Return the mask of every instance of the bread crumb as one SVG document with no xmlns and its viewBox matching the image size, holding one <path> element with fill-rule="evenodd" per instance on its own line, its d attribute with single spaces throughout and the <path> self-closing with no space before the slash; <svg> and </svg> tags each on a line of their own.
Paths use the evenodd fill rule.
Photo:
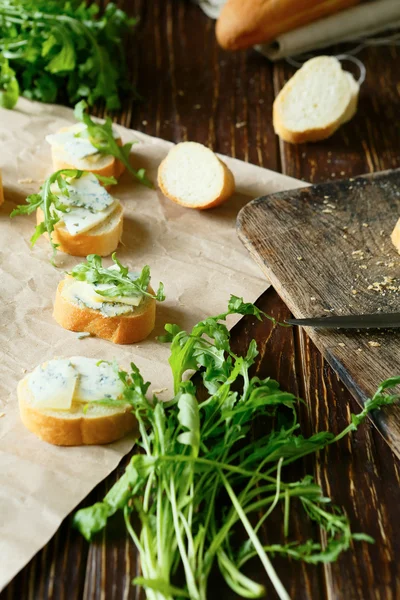
<svg viewBox="0 0 400 600">
<path fill-rule="evenodd" d="M 345 343 L 342 342 L 342 343 L 337 344 L 341 347 L 345 347 Z"/>
<path fill-rule="evenodd" d="M 195 106 L 194 104 L 194 109 L 199 110 L 201 108 L 201 104 L 196 104 Z"/>
<path fill-rule="evenodd" d="M 300 261 L 304 260 L 303 259 L 303 257 L 301 256 L 297 256 L 297 260 Z"/>
<path fill-rule="evenodd" d="M 168 388 L 166 387 L 162 388 L 152 390 L 154 394 L 160 394 L 166 391 L 168 391 Z"/>
<path fill-rule="evenodd" d="M 343 234 L 342 238 L 343 236 L 343 239 L 347 239 L 348 238 L 347 234 Z"/>
<path fill-rule="evenodd" d="M 381 347 L 381 344 L 378 342 L 374 341 L 370 341 L 368 342 L 369 346 L 374 347 Z"/>
<path fill-rule="evenodd" d="M 142 123 L 143 126 L 145 126 L 149 123 L 148 122 L 147 120 L 143 120 Z"/>
<path fill-rule="evenodd" d="M 180 96 L 184 96 L 185 94 L 186 93 L 182 90 L 178 90 L 178 95 Z"/>
<path fill-rule="evenodd" d="M 362 350 L 363 349 L 359 348 L 358 347 L 357 352 L 362 352 Z"/>
<path fill-rule="evenodd" d="M 237 122 L 235 125 L 235 126 L 237 129 L 241 128 L 245 126 L 247 122 L 245 121 L 240 121 L 242 122 Z"/>
<path fill-rule="evenodd" d="M 357 290 L 354 289 L 351 291 L 353 295 L 356 295 L 358 293 Z"/>
<path fill-rule="evenodd" d="M 342 176 L 346 175 L 345 174 L 345 171 L 341 171 L 340 174 Z"/>
<path fill-rule="evenodd" d="M 311 302 L 312 301 L 316 301 L 316 299 L 313 295 L 312 297 L 310 297 Z"/>
<path fill-rule="evenodd" d="M 4 417 L 6 413 L 4 412 L 0 412 L 0 418 Z"/>
<path fill-rule="evenodd" d="M 332 209 L 328 208 L 325 209 L 324 210 L 323 208 L 322 213 L 326 213 L 329 214 L 333 212 Z"/>
<path fill-rule="evenodd" d="M 362 222 L 362 226 L 365 228 L 368 228 L 369 226 L 369 224 L 364 222 L 363 224 Z"/>
</svg>

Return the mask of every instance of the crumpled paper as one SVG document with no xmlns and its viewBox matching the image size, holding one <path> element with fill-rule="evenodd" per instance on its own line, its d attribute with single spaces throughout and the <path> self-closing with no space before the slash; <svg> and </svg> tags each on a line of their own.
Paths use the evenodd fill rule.
<svg viewBox="0 0 400 600">
<path fill-rule="evenodd" d="M 230 295 L 244 296 L 247 301 L 253 301 L 267 288 L 267 282 L 236 237 L 235 221 L 238 210 L 252 197 L 301 186 L 302 182 L 234 159 L 224 158 L 235 175 L 238 192 L 227 204 L 204 213 L 182 208 L 164 197 L 159 190 L 150 190 L 136 183 L 126 173 L 112 193 L 123 202 L 125 214 L 122 242 L 118 250 L 118 258 L 133 269 L 150 264 L 153 285 L 164 282 L 168 300 L 158 306 L 155 332 L 139 345 L 119 346 L 97 338 L 78 339 L 77 334 L 63 329 L 52 319 L 52 306 L 57 285 L 64 273 L 82 260 L 59 253 L 57 270 L 50 262 L 50 246 L 44 238 L 32 249 L 29 242 L 35 223 L 34 215 L 9 218 L 10 211 L 29 194 L 38 191 L 41 181 L 52 172 L 50 149 L 43 137 L 74 121 L 72 110 L 63 107 L 34 103 L 20 98 L 15 111 L 0 110 L 0 162 L 5 190 L 5 202 L 0 211 L 0 417 L 0 591 L 51 538 L 63 520 L 94 486 L 109 474 L 134 444 L 133 435 L 107 446 L 64 448 L 52 446 L 41 441 L 23 427 L 19 419 L 16 394 L 17 382 L 38 364 L 53 357 L 80 355 L 102 359 L 115 359 L 126 369 L 133 360 L 156 391 L 171 387 L 171 378 L 168 364 L 169 348 L 155 341 L 167 321 L 189 328 L 204 317 L 224 312 Z M 120 127 L 119 131 L 124 142 L 135 140 L 139 142 L 133 149 L 133 163 L 146 168 L 149 176 L 155 182 L 158 165 L 171 147 L 171 143 Z"/>
</svg>

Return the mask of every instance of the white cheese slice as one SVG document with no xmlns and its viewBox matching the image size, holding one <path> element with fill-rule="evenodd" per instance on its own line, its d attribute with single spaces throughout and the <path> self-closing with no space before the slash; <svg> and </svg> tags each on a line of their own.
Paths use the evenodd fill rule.
<svg viewBox="0 0 400 600">
<path fill-rule="evenodd" d="M 109 207 L 115 200 L 100 183 L 98 179 L 92 173 L 88 173 L 79 178 L 73 179 L 67 186 L 69 196 L 62 194 L 61 201 L 66 205 L 86 208 L 92 212 L 97 212 L 102 211 Z M 52 192 L 59 194 L 61 193 L 57 184 L 52 188 Z"/>
<path fill-rule="evenodd" d="M 86 125 L 79 123 L 65 131 L 49 135 L 46 136 L 46 141 L 52 146 L 60 146 L 71 156 L 77 159 L 82 159 L 88 156 L 98 153 L 98 150 L 92 145 L 88 139 L 82 136 L 76 137 L 76 134 L 87 130 Z"/>
<path fill-rule="evenodd" d="M 96 359 L 81 357 L 71 357 L 70 361 L 78 373 L 78 382 L 75 389 L 74 397 L 74 401 L 81 402 L 87 402 L 109 398 L 110 399 L 118 399 L 123 392 L 124 386 L 114 369 L 113 365 L 106 362 L 100 362 Z"/>
<path fill-rule="evenodd" d="M 90 156 L 94 157 L 99 154 L 98 150 L 91 144 L 88 138 L 84 134 L 79 137 L 75 134 L 87 131 L 86 125 L 82 123 L 77 123 L 69 128 L 65 131 L 54 134 L 46 135 L 46 141 L 52 146 L 57 146 L 62 147 L 65 152 L 75 159 L 80 160 Z M 119 138 L 119 135 L 113 127 L 113 138 Z"/>
<path fill-rule="evenodd" d="M 35 408 L 44 409 L 70 410 L 78 377 L 78 374 L 72 365 L 69 359 L 54 359 L 37 367 L 28 377 L 28 384 L 33 396 L 32 404 Z"/>
<path fill-rule="evenodd" d="M 113 203 L 104 210 L 96 212 L 92 212 L 86 208 L 80 207 L 73 207 L 67 212 L 57 211 L 60 218 L 59 224 L 63 223 L 70 235 L 74 236 L 80 233 L 84 233 L 99 225 L 112 214 L 119 204 L 119 200 L 113 199 Z"/>
<path fill-rule="evenodd" d="M 139 306 L 143 298 L 142 295 L 127 297 L 107 298 L 96 293 L 95 289 L 107 289 L 110 287 L 106 284 L 101 284 L 95 287 L 91 284 L 85 281 L 80 281 L 72 279 L 67 279 L 64 284 L 62 292 L 62 296 L 71 303 L 78 303 L 82 302 L 86 307 L 107 312 L 107 316 L 115 316 L 131 311 L 133 307 Z M 108 313 L 112 303 L 114 309 L 113 314 Z"/>
</svg>

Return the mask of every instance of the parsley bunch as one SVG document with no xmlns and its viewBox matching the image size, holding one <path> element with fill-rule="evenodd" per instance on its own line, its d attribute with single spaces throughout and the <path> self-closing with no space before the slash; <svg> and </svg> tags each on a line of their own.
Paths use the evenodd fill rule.
<svg viewBox="0 0 400 600">
<path fill-rule="evenodd" d="M 69 101 L 73 103 L 82 98 L 86 98 L 90 105 L 99 100 L 104 100 L 108 109 L 118 109 L 121 104 L 121 93 L 126 87 L 126 66 L 122 44 L 122 40 L 126 33 L 132 30 L 137 20 L 130 18 L 112 2 L 108 3 L 101 15 L 95 2 L 86 3 L 80 0 L 0 0 L 0 51 L 11 63 L 16 72 L 23 95 L 28 98 L 45 102 Z"/>
<path fill-rule="evenodd" d="M 160 302 L 165 300 L 164 287 L 161 282 L 155 295 L 148 291 L 150 280 L 150 267 L 146 265 L 136 279 L 130 276 L 128 267 L 124 267 L 117 258 L 116 253 L 112 253 L 112 260 L 119 269 L 110 269 L 102 266 L 102 260 L 100 256 L 93 254 L 87 256 L 87 261 L 79 264 L 71 271 L 67 274 L 80 281 L 85 281 L 92 284 L 106 284 L 110 286 L 107 290 L 96 290 L 96 293 L 102 296 L 110 298 L 119 297 L 123 296 L 128 297 L 140 295 L 153 298 Z"/>
<path fill-rule="evenodd" d="M 133 456 L 124 474 L 106 495 L 103 501 L 78 511 L 74 518 L 74 524 L 88 540 L 105 527 L 109 519 L 119 510 L 123 513 L 127 529 L 140 555 L 142 575 L 133 582 L 145 588 L 147 600 L 168 600 L 188 598 L 192 600 L 206 600 L 208 579 L 213 567 L 217 565 L 228 586 L 240 597 L 259 598 L 265 595 L 264 587 L 247 576 L 242 569 L 251 558 L 258 557 L 281 600 L 289 600 L 288 595 L 273 566 L 271 558 L 277 554 L 312 564 L 331 562 L 355 540 L 371 542 L 371 537 L 361 533 L 353 533 L 346 515 L 336 507 L 330 507 L 330 502 L 310 475 L 294 482 L 285 478 L 285 466 L 307 455 L 323 449 L 358 427 L 370 410 L 394 403 L 400 394 L 387 395 L 386 391 L 400 384 L 400 376 L 385 381 L 360 413 L 352 416 L 350 425 L 336 437 L 325 430 L 307 438 L 300 434 L 296 411 L 297 400 L 292 394 L 282 391 L 276 381 L 251 376 L 249 371 L 258 353 L 255 341 L 250 342 L 246 356 L 237 356 L 230 350 L 229 333 L 224 321 L 229 313 L 251 314 L 260 319 L 264 316 L 257 308 L 232 296 L 227 313 L 199 322 L 189 334 L 175 325 L 168 325 L 165 341 L 171 342 L 170 364 L 174 374 L 176 395 L 168 402 L 147 398 L 148 386 L 133 363 L 130 372 L 118 371 L 124 386 L 123 399 L 100 401 L 111 405 L 115 402 L 130 403 L 139 425 L 141 453 Z M 292 510 L 300 511 L 324 531 L 324 543 L 314 539 L 297 540 L 290 529 L 290 514 Z M 258 535 L 260 527 L 272 519 L 282 521 L 281 536 L 264 546 Z M 183 380 L 187 369 L 201 369 L 202 382 L 209 393 L 206 400 L 201 400 L 193 382 Z M 261 419 L 265 422 L 264 436 L 255 440 L 248 435 L 252 424 Z M 245 543 L 235 542 L 234 531 L 239 524 L 247 532 Z M 133 521 L 140 521 L 140 533 L 133 526 Z M 177 577 L 177 572 L 183 572 L 183 581 Z"/>
<path fill-rule="evenodd" d="M 47 232 L 53 251 L 53 258 L 55 254 L 58 246 L 53 240 L 52 236 L 55 226 L 60 220 L 59 212 L 66 212 L 71 208 L 62 201 L 63 196 L 69 197 L 68 184 L 72 179 L 77 179 L 89 172 L 73 169 L 63 169 L 55 172 L 47 178 L 42 186 L 39 193 L 29 195 L 26 199 L 27 204 L 18 206 L 11 212 L 10 217 L 26 214 L 30 214 L 34 212 L 39 208 L 43 211 L 44 218 L 42 222 L 35 227 L 35 231 L 31 238 L 31 245 L 33 246 L 41 235 Z M 95 174 L 98 180 L 107 185 L 115 184 L 118 182 L 112 177 L 106 177 Z M 52 191 L 51 186 L 56 183 L 61 193 L 58 195 Z"/>
<path fill-rule="evenodd" d="M 87 107 L 87 103 L 83 99 L 75 107 L 74 113 L 77 120 L 86 125 L 86 130 L 76 134 L 76 137 L 86 136 L 90 142 L 101 154 L 112 155 L 120 161 L 137 181 L 150 188 L 155 187 L 147 177 L 144 169 L 135 170 L 129 162 L 130 151 L 134 142 L 125 143 L 122 147 L 119 145 L 114 137 L 112 127 L 112 121 L 108 116 L 103 124 L 95 122 L 86 111 Z"/>
</svg>

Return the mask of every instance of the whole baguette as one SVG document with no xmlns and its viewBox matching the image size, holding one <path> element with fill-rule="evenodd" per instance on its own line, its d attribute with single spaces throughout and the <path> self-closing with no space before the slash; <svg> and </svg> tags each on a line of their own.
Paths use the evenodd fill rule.
<svg viewBox="0 0 400 600">
<path fill-rule="evenodd" d="M 140 306 L 134 308 L 132 314 L 127 314 L 110 317 L 105 316 L 98 310 L 79 306 L 70 302 L 62 296 L 62 291 L 65 284 L 65 279 L 58 284 L 54 306 L 53 316 L 57 323 L 67 330 L 78 332 L 87 332 L 93 335 L 110 341 L 116 344 L 133 344 L 144 339 L 151 333 L 155 324 L 156 302 L 153 298 L 145 297 Z M 155 293 L 149 286 L 149 293 Z"/>
<path fill-rule="evenodd" d="M 223 7 L 216 25 L 216 34 L 219 45 L 228 50 L 236 50 L 271 41 L 279 35 L 350 7 L 358 4 L 361 0 L 229 0 Z"/>
<path fill-rule="evenodd" d="M 101 223 L 96 227 L 86 232 L 72 236 L 65 227 L 56 225 L 52 234 L 52 238 L 55 243 L 59 245 L 58 249 L 63 252 L 70 255 L 75 256 L 85 257 L 90 254 L 97 254 L 100 256 L 107 256 L 116 250 L 122 235 L 123 225 L 123 209 L 120 204 L 108 218 L 105 223 Z M 36 215 L 37 225 L 43 221 L 44 217 L 42 209 L 38 207 Z M 48 238 L 48 233 L 43 234 Z"/>
<path fill-rule="evenodd" d="M 31 405 L 31 395 L 26 377 L 18 383 L 17 392 L 21 419 L 26 428 L 44 441 L 58 446 L 71 446 L 105 444 L 115 441 L 137 428 L 137 424 L 130 405 L 118 408 L 99 406 L 93 406 L 85 413 L 83 404 L 75 404 L 70 411 L 50 410 L 40 410 Z"/>
</svg>

